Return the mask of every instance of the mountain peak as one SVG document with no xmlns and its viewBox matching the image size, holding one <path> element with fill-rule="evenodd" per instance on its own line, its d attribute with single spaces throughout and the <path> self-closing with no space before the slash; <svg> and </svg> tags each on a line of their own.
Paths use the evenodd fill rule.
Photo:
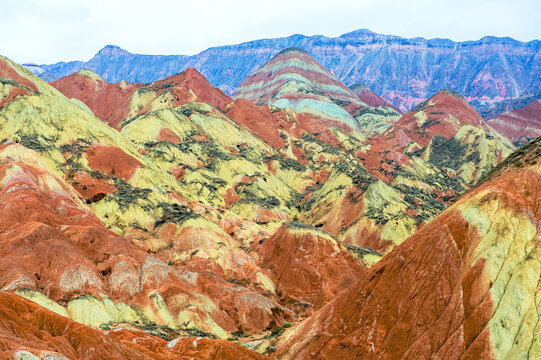
<svg viewBox="0 0 541 360">
<path fill-rule="evenodd" d="M 465 125 L 469 125 L 475 128 L 481 128 L 492 134 L 494 131 L 488 127 L 484 120 L 466 100 L 462 95 L 455 91 L 447 89 L 438 92 L 428 99 L 415 107 L 411 111 L 407 113 L 396 123 L 388 130 L 388 133 L 397 132 L 398 130 L 405 131 L 411 139 L 415 141 L 423 147 L 427 146 L 434 135 L 442 135 L 449 139 L 455 136 L 459 129 Z"/>
<path fill-rule="evenodd" d="M 423 102 L 420 103 L 409 111 L 412 113 L 416 113 L 422 111 L 427 108 L 433 106 L 437 103 L 442 103 L 445 105 L 448 100 L 446 99 L 454 99 L 462 101 L 470 107 L 468 103 L 464 97 L 459 92 L 449 89 L 442 89 Z M 474 109 L 472 107 L 472 111 L 476 113 Z"/>
<path fill-rule="evenodd" d="M 455 97 L 460 99 L 464 99 L 464 97 L 458 92 L 451 89 L 443 89 L 439 91 L 435 96 L 439 94 L 442 95 Z"/>
<path fill-rule="evenodd" d="M 97 55 L 114 56 L 115 56 L 127 55 L 132 54 L 126 50 L 123 49 L 118 46 L 114 45 L 107 45 L 99 51 Z"/>
<path fill-rule="evenodd" d="M 368 37 L 372 37 L 379 34 L 377 34 L 368 29 L 363 28 L 346 33 L 340 36 L 340 38 L 351 38 Z"/>
<path fill-rule="evenodd" d="M 353 92 L 307 52 L 298 48 L 290 47 L 281 51 L 265 64 L 246 78 L 234 96 L 236 98 L 244 98 L 253 102 L 258 105 L 266 105 L 271 104 L 281 108 L 290 108 L 298 112 L 307 113 L 325 120 L 329 126 L 346 126 L 350 128 L 358 128 L 358 124 L 345 107 L 363 108 L 367 105 L 362 103 Z"/>
<path fill-rule="evenodd" d="M 389 107 L 398 112 L 396 113 L 402 114 L 402 112 L 395 106 L 372 91 L 366 84 L 362 83 L 357 83 L 349 87 L 354 94 L 359 98 L 359 100 L 371 107 Z"/>
</svg>

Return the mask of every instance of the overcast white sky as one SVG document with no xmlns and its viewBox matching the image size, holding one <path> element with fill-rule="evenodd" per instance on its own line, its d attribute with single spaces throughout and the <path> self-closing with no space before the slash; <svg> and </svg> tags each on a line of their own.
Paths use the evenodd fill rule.
<svg viewBox="0 0 541 360">
<path fill-rule="evenodd" d="M 48 63 L 73 60 L 88 60 L 106 44 L 115 44 L 133 53 L 156 54 L 194 54 L 213 46 L 238 43 L 255 39 L 287 36 L 293 34 L 336 36 L 361 28 L 366 28 L 378 33 L 411 37 L 420 36 L 428 38 L 441 37 L 458 41 L 478 39 L 486 35 L 509 36 L 522 41 L 541 39 L 541 6 L 539 0 L 328 0 L 202 0 L 194 1 L 152 0 L 0 0 L 0 53 L 18 62 Z"/>
</svg>

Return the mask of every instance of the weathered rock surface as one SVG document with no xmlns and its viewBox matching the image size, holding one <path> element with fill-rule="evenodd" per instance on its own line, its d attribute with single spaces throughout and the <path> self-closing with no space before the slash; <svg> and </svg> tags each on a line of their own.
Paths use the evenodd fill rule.
<svg viewBox="0 0 541 360">
<path fill-rule="evenodd" d="M 310 307 L 310 310 L 317 309 L 331 300 L 339 293 L 347 288 L 354 282 L 364 277 L 364 269 L 343 246 L 331 235 L 322 230 L 299 223 L 288 222 L 281 226 L 271 238 L 265 240 L 257 250 L 261 257 L 262 266 L 270 270 L 277 287 L 276 291 L 281 300 L 293 307 Z"/>
</svg>

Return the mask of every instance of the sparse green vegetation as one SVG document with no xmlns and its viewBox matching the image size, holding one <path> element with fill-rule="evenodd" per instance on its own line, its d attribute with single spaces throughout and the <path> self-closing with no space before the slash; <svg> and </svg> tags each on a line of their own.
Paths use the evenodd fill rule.
<svg viewBox="0 0 541 360">
<path fill-rule="evenodd" d="M 114 178 L 114 185 L 117 189 L 117 191 L 111 194 L 108 194 L 107 197 L 112 197 L 119 204 L 120 208 L 126 208 L 140 200 L 146 200 L 148 195 L 152 191 L 151 189 L 134 187 L 128 183 L 124 180 L 119 178 Z"/>
<path fill-rule="evenodd" d="M 179 204 L 159 203 L 158 206 L 162 211 L 161 218 L 155 221 L 154 228 L 156 228 L 166 223 L 172 223 L 180 225 L 186 220 L 200 217 L 200 216 L 187 207 Z"/>
</svg>

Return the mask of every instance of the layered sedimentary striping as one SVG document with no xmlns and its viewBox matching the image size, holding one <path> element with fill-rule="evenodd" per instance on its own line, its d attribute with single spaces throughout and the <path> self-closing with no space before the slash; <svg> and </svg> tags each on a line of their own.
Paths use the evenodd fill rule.
<svg viewBox="0 0 541 360">
<path fill-rule="evenodd" d="M 244 98 L 260 105 L 272 104 L 281 108 L 290 108 L 299 113 L 307 113 L 325 119 L 328 123 L 338 126 L 346 126 L 352 129 L 357 129 L 358 125 L 345 107 L 363 108 L 367 107 L 349 89 L 330 73 L 309 54 L 302 50 L 294 48 L 284 50 L 256 71 L 246 78 L 235 94 L 235 98 Z"/>
<path fill-rule="evenodd" d="M 521 146 L 541 135 L 541 100 L 537 99 L 524 107 L 506 112 L 488 120 L 487 123 L 495 129 L 505 135 L 517 146 Z"/>
</svg>

